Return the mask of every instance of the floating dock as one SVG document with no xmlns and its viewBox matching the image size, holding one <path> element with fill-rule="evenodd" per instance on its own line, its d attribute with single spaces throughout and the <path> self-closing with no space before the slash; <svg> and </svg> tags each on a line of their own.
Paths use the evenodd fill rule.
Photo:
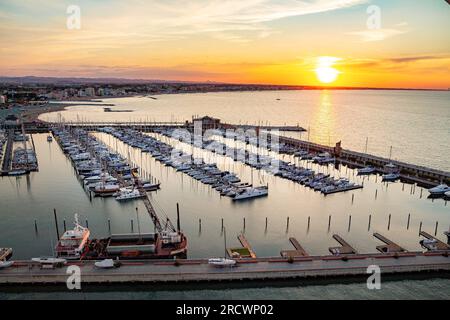
<svg viewBox="0 0 450 320">
<path fill-rule="evenodd" d="M 67 280 L 71 273 L 67 273 L 67 266 L 74 265 L 81 268 L 81 284 L 103 284 L 107 285 L 124 283 L 193 283 L 213 281 L 240 281 L 302 279 L 325 279 L 343 277 L 368 277 L 367 271 L 369 266 L 375 265 L 379 266 L 383 275 L 394 274 L 422 273 L 429 276 L 450 272 L 450 257 L 443 255 L 425 255 L 420 253 L 405 256 L 400 259 L 386 254 L 354 255 L 345 260 L 341 259 L 324 259 L 324 257 L 311 257 L 307 260 L 299 258 L 295 259 L 266 258 L 260 259 L 238 259 L 236 267 L 217 268 L 208 264 L 207 260 L 147 261 L 136 261 L 122 262 L 120 267 L 112 269 L 99 269 L 95 267 L 93 261 L 88 261 L 68 263 L 65 267 L 52 269 L 41 269 L 38 264 L 27 261 L 16 261 L 12 267 L 0 270 L 0 285 L 65 285 Z"/>
<path fill-rule="evenodd" d="M 240 257 L 245 258 L 249 258 L 256 259 L 257 257 L 255 253 L 251 247 L 249 242 L 247 240 L 243 234 L 241 234 L 237 237 L 242 246 L 242 248 L 227 248 L 227 252 L 230 257 L 232 257 L 237 253 Z"/>
<path fill-rule="evenodd" d="M 373 236 L 381 241 L 385 243 L 385 245 L 381 245 L 376 247 L 377 250 L 383 253 L 397 253 L 406 252 L 406 250 L 397 244 L 382 235 L 378 233 L 374 233 Z"/>
<path fill-rule="evenodd" d="M 450 245 L 447 244 L 441 241 L 437 238 L 431 235 L 424 231 L 421 231 L 420 234 L 422 236 L 429 240 L 431 240 L 435 241 L 436 250 L 441 251 L 446 251 L 450 250 Z"/>
<path fill-rule="evenodd" d="M 334 234 L 333 237 L 341 246 L 339 247 L 330 247 L 329 250 L 333 255 L 339 255 L 356 254 L 358 253 L 351 245 L 346 242 L 343 238 L 336 234 Z"/>
<path fill-rule="evenodd" d="M 280 253 L 283 258 L 290 258 L 303 257 L 307 257 L 309 256 L 307 252 L 303 248 L 297 240 L 296 238 L 292 237 L 290 237 L 289 240 L 293 246 L 294 246 L 295 250 L 282 250 Z"/>
</svg>

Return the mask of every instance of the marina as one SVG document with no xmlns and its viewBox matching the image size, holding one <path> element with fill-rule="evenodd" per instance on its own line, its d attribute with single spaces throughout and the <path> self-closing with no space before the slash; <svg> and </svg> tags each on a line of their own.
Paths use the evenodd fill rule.
<svg viewBox="0 0 450 320">
<path fill-rule="evenodd" d="M 52 171 L 52 161 L 67 161 L 66 171 L 58 174 L 75 181 L 69 192 L 62 194 L 68 207 L 56 205 L 59 225 L 55 236 L 52 209 L 47 208 L 42 216 L 29 216 L 19 229 L 35 229 L 26 237 L 36 242 L 28 248 L 6 242 L 2 245 L 14 247 L 13 263 L 2 268 L 6 282 L 16 283 L 10 274 L 31 267 L 30 277 L 22 283 L 34 283 L 37 278 L 48 284 L 59 282 L 61 270 L 73 264 L 82 266 L 90 275 L 85 283 L 160 282 L 251 280 L 261 279 L 274 280 L 316 277 L 329 278 L 363 274 L 363 267 L 355 262 L 373 263 L 373 259 L 389 262 L 384 266 L 387 273 L 443 274 L 447 269 L 448 248 L 442 238 L 450 222 L 447 212 L 445 171 L 441 183 L 430 177 L 431 168 L 420 177 L 414 176 L 423 183 L 411 184 L 406 171 L 394 182 L 383 181 L 383 175 L 400 171 L 398 163 L 392 160 L 381 166 L 368 161 L 370 154 L 357 161 L 347 161 L 339 156 L 339 147 L 315 146 L 297 138 L 294 145 L 283 141 L 278 148 L 271 148 L 247 136 L 227 135 L 225 127 L 216 127 L 216 134 L 202 137 L 202 144 L 173 133 L 179 128 L 193 134 L 194 123 L 130 123 L 118 126 L 112 121 L 98 125 L 85 121 L 80 123 L 69 122 L 30 124 L 22 125 L 29 133 L 28 144 L 36 144 L 36 158 L 39 162 L 39 172 L 33 172 L 25 178 L 5 177 L 19 188 L 29 188 Z M 218 264 L 233 261 L 233 269 L 212 267 L 208 261 L 221 252 L 224 225 L 230 236 L 230 246 L 226 248 L 227 256 L 219 259 Z M 75 247 L 60 246 L 66 233 L 77 229 L 90 231 L 88 237 Z M 182 231 L 181 246 L 167 250 L 163 245 L 167 238 L 177 236 Z M 43 258 L 49 254 L 66 260 L 62 269 Z M 71 222 L 76 211 L 82 213 L 73 230 Z M 269 125 L 248 127 L 252 130 L 271 130 Z M 62 183 L 53 175 L 50 190 Z M 21 132 L 18 128 L 6 128 L 6 138 L 8 131 Z M 388 209 L 392 204 L 399 209 L 396 213 Z M 53 150 L 48 156 L 40 151 L 46 149 Z M 294 249 L 283 250 L 290 241 Z M 26 259 L 41 255 L 34 263 Z M 105 272 L 97 282 L 98 272 Z M 59 235 L 62 220 L 64 231 Z M 336 261 L 332 268 L 328 261 Z M 134 272 L 140 272 L 139 281 Z M 175 228 L 170 221 L 177 221 Z"/>
</svg>

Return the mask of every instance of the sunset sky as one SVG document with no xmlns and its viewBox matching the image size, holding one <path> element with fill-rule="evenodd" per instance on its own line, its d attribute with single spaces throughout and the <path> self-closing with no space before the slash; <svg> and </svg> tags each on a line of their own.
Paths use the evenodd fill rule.
<svg viewBox="0 0 450 320">
<path fill-rule="evenodd" d="M 303 85 L 322 85 L 367 87 L 450 88 L 450 5 L 443 0 L 398 1 L 334 0 L 146 0 L 52 0 L 0 0 L 0 76 L 115 77 L 125 78 Z M 81 28 L 72 30 L 66 27 L 68 15 L 66 11 L 69 5 L 78 5 L 81 10 Z M 369 29 L 367 8 L 372 5 L 379 6 L 381 15 L 381 29 Z"/>
</svg>

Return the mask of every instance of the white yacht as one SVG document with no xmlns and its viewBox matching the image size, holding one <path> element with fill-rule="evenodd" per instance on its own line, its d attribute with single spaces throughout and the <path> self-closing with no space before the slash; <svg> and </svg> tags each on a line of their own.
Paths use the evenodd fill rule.
<svg viewBox="0 0 450 320">
<path fill-rule="evenodd" d="M 444 193 L 445 196 L 449 198 L 450 198 L 450 191 L 448 191 Z"/>
<path fill-rule="evenodd" d="M 213 266 L 220 267 L 232 267 L 236 265 L 236 261 L 231 259 L 223 258 L 210 258 L 212 259 L 208 259 L 208 264 Z"/>
<path fill-rule="evenodd" d="M 123 188 L 119 191 L 119 195 L 114 198 L 119 201 L 123 201 L 141 198 L 145 196 L 143 195 L 142 195 L 138 189 L 131 189 L 133 190 Z"/>
<path fill-rule="evenodd" d="M 445 194 L 445 193 L 450 191 L 450 187 L 446 184 L 442 184 L 428 190 L 430 194 L 435 195 L 440 195 Z"/>
<path fill-rule="evenodd" d="M 366 175 L 374 173 L 377 170 L 374 167 L 370 166 L 366 166 L 366 167 L 359 169 L 358 170 L 358 175 Z"/>
<path fill-rule="evenodd" d="M 95 267 L 103 269 L 108 269 L 116 267 L 116 266 L 113 260 L 111 259 L 104 259 L 106 260 L 99 261 L 94 263 Z"/>
<path fill-rule="evenodd" d="M 245 190 L 237 194 L 236 195 L 233 199 L 234 201 L 248 199 L 257 197 L 266 196 L 268 195 L 268 188 L 264 186 L 262 187 L 253 188 L 243 189 Z"/>
</svg>

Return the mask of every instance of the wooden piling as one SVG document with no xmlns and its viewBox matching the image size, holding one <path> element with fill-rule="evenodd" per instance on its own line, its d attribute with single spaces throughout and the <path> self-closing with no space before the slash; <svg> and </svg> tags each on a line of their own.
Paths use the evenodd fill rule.
<svg viewBox="0 0 450 320">
<path fill-rule="evenodd" d="M 352 216 L 350 214 L 349 216 L 348 231 L 350 231 L 351 225 Z"/>
<path fill-rule="evenodd" d="M 111 222 L 109 218 L 108 220 L 108 228 L 110 235 L 111 233 Z"/>
<path fill-rule="evenodd" d="M 328 226 L 328 231 L 330 231 L 331 219 L 331 215 L 329 215 Z"/>
<path fill-rule="evenodd" d="M 376 188 L 375 195 L 375 201 L 377 198 L 378 190 Z"/>
<path fill-rule="evenodd" d="M 436 236 L 437 235 L 438 225 L 438 221 L 436 221 L 435 227 L 435 231 L 434 235 Z"/>
<path fill-rule="evenodd" d="M 307 230 L 308 229 L 309 231 L 310 225 L 310 216 L 308 216 Z"/>
<path fill-rule="evenodd" d="M 371 215 L 369 215 L 368 229 L 368 231 L 370 231 L 371 223 Z"/>
<path fill-rule="evenodd" d="M 391 218 L 391 214 L 389 214 L 388 223 L 388 230 L 390 230 Z"/>
<path fill-rule="evenodd" d="M 410 213 L 408 214 L 407 225 L 407 230 L 409 230 L 410 222 Z"/>
<path fill-rule="evenodd" d="M 422 230 L 422 222 L 420 222 L 419 229 L 419 235 Z"/>
<path fill-rule="evenodd" d="M 88 221 L 86 218 L 86 228 L 89 228 Z"/>
<path fill-rule="evenodd" d="M 54 212 L 54 216 L 56 231 L 57 236 L 57 240 L 58 242 L 60 238 L 59 231 L 58 222 L 57 218 L 56 209 L 54 209 L 53 212 Z"/>
<path fill-rule="evenodd" d="M 66 222 L 64 218 L 63 222 L 64 232 L 66 232 Z"/>
<path fill-rule="evenodd" d="M 130 220 L 131 228 L 131 232 L 134 232 L 134 223 L 132 219 Z"/>
<path fill-rule="evenodd" d="M 38 231 L 37 222 L 38 221 L 34 220 L 34 225 L 36 234 Z"/>
</svg>

